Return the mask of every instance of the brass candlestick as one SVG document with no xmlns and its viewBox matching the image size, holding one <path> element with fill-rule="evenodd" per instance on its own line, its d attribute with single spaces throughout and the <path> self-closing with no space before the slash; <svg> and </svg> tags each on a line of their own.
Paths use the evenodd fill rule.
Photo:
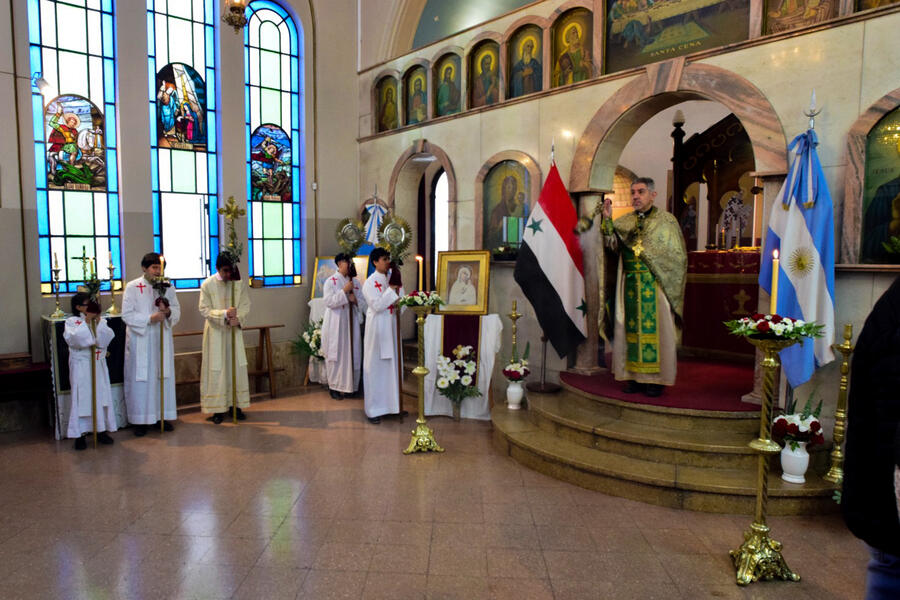
<svg viewBox="0 0 900 600">
<path fill-rule="evenodd" d="M 114 278 L 115 272 L 115 267 L 111 262 L 108 267 L 110 285 L 111 305 L 107 312 L 108 315 L 114 316 L 119 314 L 119 310 L 116 306 L 115 299 L 115 282 Z"/>
<path fill-rule="evenodd" d="M 418 334 L 418 362 L 412 373 L 418 377 L 418 412 L 416 429 L 412 431 L 412 438 L 408 447 L 403 453 L 407 455 L 416 452 L 425 452 L 429 451 L 444 452 L 443 448 L 439 446 L 434 438 L 433 431 L 427 426 L 424 411 L 424 378 L 430 372 L 424 365 L 424 329 L 425 315 L 433 311 L 433 306 L 410 306 L 409 308 L 414 311 L 417 317 L 416 321 Z"/>
<path fill-rule="evenodd" d="M 833 344 L 832 348 L 842 354 L 841 372 L 835 417 L 835 421 L 833 433 L 833 449 L 830 456 L 831 466 L 824 479 L 835 484 L 839 487 L 843 479 L 842 463 L 844 458 L 842 450 L 842 444 L 845 438 L 847 413 L 847 399 L 850 364 L 850 355 L 854 348 L 851 343 L 853 330 L 852 324 L 847 323 L 844 329 L 844 340 L 842 344 Z"/>
<path fill-rule="evenodd" d="M 736 583 L 742 586 L 761 579 L 771 580 L 776 577 L 787 581 L 800 581 L 800 576 L 791 571 L 781 554 L 782 544 L 768 536 L 770 529 L 766 523 L 768 492 L 768 476 L 770 457 L 781 452 L 781 447 L 771 439 L 773 416 L 772 411 L 775 392 L 775 374 L 780 365 L 777 353 L 800 340 L 746 338 L 749 342 L 758 347 L 764 355 L 761 365 L 764 370 L 763 393 L 760 417 L 760 429 L 759 438 L 750 442 L 749 446 L 758 452 L 758 473 L 755 518 L 749 529 L 744 534 L 744 542 L 738 550 L 729 551 L 736 570 Z"/>
<path fill-rule="evenodd" d="M 512 311 L 508 315 L 508 316 L 512 322 L 512 344 L 510 362 L 514 362 L 514 357 L 518 357 L 517 348 L 517 320 L 523 316 L 522 314 L 517 312 L 517 300 L 512 300 Z"/>
<path fill-rule="evenodd" d="M 54 312 L 51 313 L 50 318 L 59 319 L 65 317 L 65 313 L 61 308 L 59 298 L 59 276 L 61 269 L 57 266 L 51 269 L 53 276 L 53 287 L 55 294 L 56 307 Z"/>
</svg>

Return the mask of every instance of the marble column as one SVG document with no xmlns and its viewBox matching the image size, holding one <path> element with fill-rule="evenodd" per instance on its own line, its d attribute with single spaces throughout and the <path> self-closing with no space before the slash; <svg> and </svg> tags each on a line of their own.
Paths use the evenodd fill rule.
<svg viewBox="0 0 900 600">
<path fill-rule="evenodd" d="M 587 304 L 586 325 L 586 332 L 587 338 L 576 350 L 575 364 L 571 370 L 580 374 L 594 374 L 603 370 L 598 363 L 599 341 L 598 311 L 599 307 L 599 276 L 597 264 L 599 255 L 598 246 L 601 242 L 599 238 L 600 218 L 598 214 L 594 219 L 592 227 L 580 235 L 580 240 L 583 253 L 583 257 L 585 284 L 585 300 Z M 578 194 L 578 209 L 580 217 L 592 218 L 595 210 L 603 201 L 604 192 L 596 193 Z"/>
</svg>

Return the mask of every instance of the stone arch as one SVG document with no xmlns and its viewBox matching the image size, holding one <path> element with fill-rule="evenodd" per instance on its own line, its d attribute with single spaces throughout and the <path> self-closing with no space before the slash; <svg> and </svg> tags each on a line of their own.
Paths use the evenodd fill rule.
<svg viewBox="0 0 900 600">
<path fill-rule="evenodd" d="M 847 142 L 848 164 L 845 174 L 843 208 L 839 214 L 842 222 L 836 222 L 837 231 L 841 232 L 840 250 L 838 259 L 840 263 L 858 263 L 860 255 L 862 212 L 865 178 L 866 145 L 869 132 L 883 117 L 900 106 L 900 88 L 897 88 L 876 101 L 857 119 L 849 130 Z"/>
<path fill-rule="evenodd" d="M 475 249 L 483 249 L 484 209 L 484 200 L 483 193 L 484 181 L 488 174 L 494 166 L 501 162 L 509 160 L 515 161 L 523 165 L 529 173 L 530 183 L 530 196 L 532 203 L 536 202 L 540 193 L 542 181 L 541 169 L 537 162 L 528 154 L 517 150 L 507 150 L 496 153 L 483 164 L 475 178 L 474 200 Z"/>
<path fill-rule="evenodd" d="M 458 202 L 457 181 L 453 165 L 445 151 L 437 145 L 431 143 L 424 139 L 419 139 L 400 156 L 395 164 L 391 174 L 386 205 L 390 210 L 394 210 L 396 205 L 396 194 L 402 171 L 409 161 L 417 156 L 433 155 L 440 164 L 448 178 L 449 219 L 450 223 L 450 250 L 456 250 L 457 200 Z M 424 173 L 426 166 L 420 170 Z"/>
<path fill-rule="evenodd" d="M 740 120 L 750 139 L 753 148 L 756 172 L 765 175 L 786 174 L 788 162 L 787 143 L 778 115 L 766 97 L 749 80 L 723 68 L 699 63 L 685 64 L 686 60 L 682 57 L 665 62 L 648 65 L 643 73 L 612 95 L 597 111 L 582 134 L 577 147 L 569 179 L 569 190 L 575 192 L 601 189 L 611 191 L 615 167 L 623 149 L 631 137 L 649 117 L 666 108 L 687 100 L 713 100 L 727 107 Z"/>
</svg>

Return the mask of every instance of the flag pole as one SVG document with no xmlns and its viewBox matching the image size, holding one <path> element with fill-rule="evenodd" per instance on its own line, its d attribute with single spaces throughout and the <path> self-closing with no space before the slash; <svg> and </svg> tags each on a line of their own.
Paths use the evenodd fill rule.
<svg viewBox="0 0 900 600">
<path fill-rule="evenodd" d="M 231 379 L 233 414 L 233 423 L 237 425 L 237 409 L 236 378 L 236 374 L 235 370 L 236 366 L 236 333 L 235 328 L 232 324 L 231 329 Z M 231 281 L 231 306 L 235 307 L 235 283 L 233 279 Z"/>
<path fill-rule="evenodd" d="M 530 382 L 526 384 L 526 390 L 541 393 L 555 393 L 560 391 L 561 387 L 557 384 L 550 382 L 546 382 L 547 343 L 548 339 L 542 330 L 541 340 L 542 348 L 542 359 L 540 373 L 540 382 Z"/>
<path fill-rule="evenodd" d="M 96 338 L 96 324 L 92 319 L 90 326 L 95 343 L 91 346 L 91 410 L 93 437 L 93 446 L 95 450 L 98 444 L 97 427 L 96 384 L 96 355 L 97 351 Z"/>
</svg>

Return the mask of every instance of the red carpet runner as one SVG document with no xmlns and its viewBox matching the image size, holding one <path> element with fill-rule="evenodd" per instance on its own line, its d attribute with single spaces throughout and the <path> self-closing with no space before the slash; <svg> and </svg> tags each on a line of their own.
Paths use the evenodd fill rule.
<svg viewBox="0 0 900 600">
<path fill-rule="evenodd" d="M 650 398 L 642 394 L 625 394 L 622 390 L 623 382 L 617 382 L 609 371 L 592 376 L 563 372 L 560 376 L 563 382 L 586 393 L 629 402 L 663 407 L 715 411 L 749 412 L 760 410 L 757 405 L 742 402 L 741 397 L 753 390 L 753 364 L 739 364 L 697 359 L 680 359 L 678 366 L 676 385 L 665 389 L 660 398 Z"/>
</svg>

